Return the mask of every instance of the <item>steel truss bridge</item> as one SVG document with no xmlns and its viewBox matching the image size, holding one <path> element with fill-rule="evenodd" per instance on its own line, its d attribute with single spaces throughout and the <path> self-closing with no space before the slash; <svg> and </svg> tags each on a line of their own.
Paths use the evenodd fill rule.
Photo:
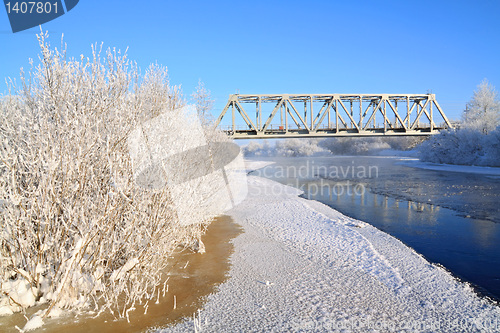
<svg viewBox="0 0 500 333">
<path fill-rule="evenodd" d="M 422 136 L 435 134 L 444 129 L 453 127 L 442 110 L 433 94 L 324 94 L 300 95 L 285 94 L 271 95 L 246 95 L 234 94 L 229 97 L 227 104 L 215 123 L 230 136 L 235 139 L 266 138 L 319 137 L 335 136 L 339 137 L 384 136 Z M 230 111 L 231 123 L 224 126 L 221 121 Z"/>
</svg>

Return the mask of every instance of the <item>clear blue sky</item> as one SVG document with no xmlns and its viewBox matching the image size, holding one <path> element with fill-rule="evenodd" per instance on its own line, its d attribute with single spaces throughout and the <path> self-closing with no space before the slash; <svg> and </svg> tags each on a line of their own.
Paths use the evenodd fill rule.
<svg viewBox="0 0 500 333">
<path fill-rule="evenodd" d="M 444 1 L 435 0 L 427 1 L 258 1 L 112 1 L 80 0 L 79 4 L 67 14 L 42 26 L 50 32 L 52 45 L 58 46 L 63 32 L 70 56 L 90 55 L 90 45 L 95 42 L 121 49 L 129 48 L 128 55 L 144 69 L 153 61 L 168 66 L 171 84 L 181 84 L 186 97 L 193 91 L 199 79 L 203 80 L 215 99 L 217 112 L 223 108 L 229 94 L 239 92 L 243 94 L 262 93 L 426 93 L 430 88 L 450 118 L 458 118 L 476 86 L 485 77 L 500 90 L 500 0 Z M 5 91 L 4 76 L 19 77 L 19 67 L 28 67 L 28 58 L 36 58 L 38 53 L 35 35 L 39 28 L 12 34 L 4 7 L 0 9 L 0 93 Z"/>
</svg>

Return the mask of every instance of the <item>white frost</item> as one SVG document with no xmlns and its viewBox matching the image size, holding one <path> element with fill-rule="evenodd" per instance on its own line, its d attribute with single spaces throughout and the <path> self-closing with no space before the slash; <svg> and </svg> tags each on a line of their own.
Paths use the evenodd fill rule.
<svg viewBox="0 0 500 333">
<path fill-rule="evenodd" d="M 12 300 L 23 307 L 29 307 L 35 305 L 36 297 L 34 296 L 38 293 L 38 289 L 31 287 L 30 283 L 23 278 L 18 278 L 14 280 L 9 280 L 2 283 L 1 290 L 5 295 L 9 295 Z M 8 305 L 9 301 L 6 298 L 2 299 L 2 303 L 7 303 L 5 304 L 0 304 L 0 306 Z M 17 310 L 17 306 L 13 307 Z M 4 309 L 4 314 L 7 310 Z"/>
<path fill-rule="evenodd" d="M 41 327 L 43 325 L 43 321 L 42 317 L 38 316 L 33 316 L 24 326 L 22 331 L 27 331 L 34 330 Z"/>
<path fill-rule="evenodd" d="M 127 261 L 125 265 L 113 271 L 110 278 L 113 282 L 120 279 L 129 271 L 134 268 L 137 263 L 139 263 L 139 262 L 138 258 L 132 258 Z"/>
<path fill-rule="evenodd" d="M 419 161 L 418 159 L 405 159 L 401 164 L 411 167 L 448 172 L 457 172 L 479 174 L 495 176 L 500 176 L 500 167 L 490 167 L 478 166 L 462 165 L 440 164 L 436 163 L 426 162 Z"/>
</svg>

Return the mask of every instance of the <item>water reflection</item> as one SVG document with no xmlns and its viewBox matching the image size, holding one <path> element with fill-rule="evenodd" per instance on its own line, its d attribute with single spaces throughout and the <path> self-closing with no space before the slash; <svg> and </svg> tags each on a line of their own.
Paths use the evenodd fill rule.
<svg viewBox="0 0 500 333">
<path fill-rule="evenodd" d="M 500 225 L 497 223 L 491 223 L 491 221 L 483 220 L 476 220 L 473 226 L 473 235 L 476 239 L 477 243 L 486 248 L 493 248 L 499 244 L 494 244 L 499 240 L 494 236 L 500 233 Z"/>
<path fill-rule="evenodd" d="M 500 300 L 500 204 L 500 180 L 486 176 L 462 173 L 417 169 L 399 164 L 399 159 L 393 158 L 361 157 L 319 157 L 312 160 L 308 158 L 274 158 L 275 164 L 254 173 L 300 189 L 304 191 L 304 197 L 325 203 L 347 215 L 367 222 L 401 240 L 432 261 L 442 264 L 457 275 L 479 286 L 483 293 Z M 289 170 L 302 170 L 302 174 L 289 174 Z M 371 172 L 359 173 L 351 170 L 371 170 Z M 307 168 L 312 168 L 314 172 L 306 172 Z"/>
<path fill-rule="evenodd" d="M 350 188 L 355 190 L 340 190 L 339 188 L 348 186 L 347 182 L 331 183 L 324 183 L 323 186 L 318 188 L 317 183 L 309 182 L 300 188 L 304 190 L 304 197 L 311 200 L 316 200 L 327 204 L 335 201 L 336 205 L 345 206 L 350 205 L 369 209 L 372 208 L 380 209 L 383 219 L 398 218 L 399 223 L 409 224 L 410 223 L 423 223 L 432 225 L 437 223 L 440 207 L 431 203 L 425 203 L 401 200 L 402 199 L 395 199 L 387 195 L 372 193 L 366 190 L 368 184 L 362 183 L 354 185 L 350 184 Z M 421 219 L 415 218 L 419 213 L 425 213 L 425 218 Z M 364 189 L 358 191 L 358 186 Z"/>
</svg>

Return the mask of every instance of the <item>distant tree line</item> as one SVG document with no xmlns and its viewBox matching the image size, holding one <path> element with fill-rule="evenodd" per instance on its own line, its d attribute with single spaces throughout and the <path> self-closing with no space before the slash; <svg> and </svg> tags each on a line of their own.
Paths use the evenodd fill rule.
<svg viewBox="0 0 500 333">
<path fill-rule="evenodd" d="M 373 155 L 388 149 L 403 151 L 413 150 L 415 155 L 423 161 L 450 164 L 490 166 L 500 166 L 500 103 L 498 94 L 494 87 L 485 79 L 478 86 L 471 99 L 467 104 L 460 121 L 455 122 L 455 128 L 443 131 L 439 134 L 429 138 L 419 137 L 332 138 L 320 139 L 293 139 L 279 140 L 273 145 L 266 141 L 261 142 L 255 141 L 250 142 L 243 150 L 246 156 L 295 156 L 334 155 Z"/>
</svg>

